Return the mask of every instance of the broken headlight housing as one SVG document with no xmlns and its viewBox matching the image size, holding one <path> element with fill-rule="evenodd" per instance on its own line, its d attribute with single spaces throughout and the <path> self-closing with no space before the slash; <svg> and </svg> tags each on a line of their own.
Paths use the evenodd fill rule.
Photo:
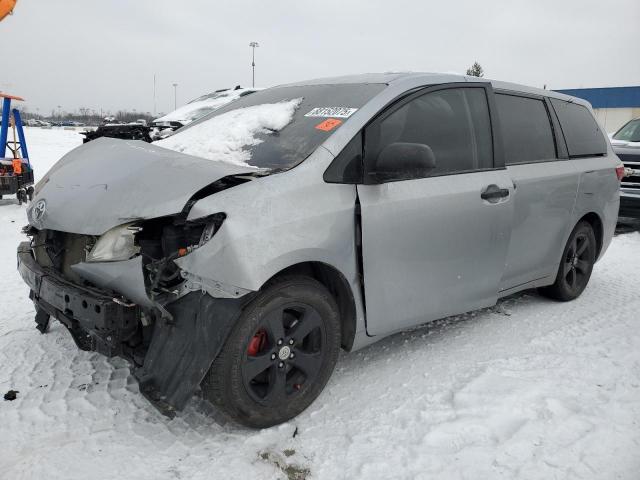
<svg viewBox="0 0 640 480">
<path fill-rule="evenodd" d="M 196 220 L 186 221 L 180 216 L 165 217 L 146 221 L 141 224 L 143 228 L 136 236 L 137 243 L 141 248 L 140 252 L 143 258 L 143 267 L 148 276 L 149 289 L 152 295 L 164 293 L 176 293 L 176 288 L 183 280 L 178 266 L 174 261 L 188 254 L 210 241 L 221 226 L 227 216 L 223 213 L 216 213 Z"/>
<path fill-rule="evenodd" d="M 140 252 L 140 247 L 136 245 L 135 236 L 140 229 L 132 223 L 129 223 L 112 228 L 99 237 L 92 249 L 88 252 L 86 262 L 107 262 L 128 260 Z"/>
</svg>

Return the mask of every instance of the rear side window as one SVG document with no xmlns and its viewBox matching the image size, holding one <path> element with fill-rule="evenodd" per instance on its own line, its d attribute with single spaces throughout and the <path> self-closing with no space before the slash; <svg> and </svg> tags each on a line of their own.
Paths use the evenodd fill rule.
<svg viewBox="0 0 640 480">
<path fill-rule="evenodd" d="M 552 104 L 557 114 L 567 146 L 569 157 L 594 156 L 606 154 L 607 150 L 604 137 L 597 123 L 588 109 L 581 105 L 556 99 L 551 99 Z"/>
<path fill-rule="evenodd" d="M 493 167 L 493 157 L 491 127 L 486 95 L 484 88 L 452 88 L 427 93 L 408 102 L 379 122 L 374 123 L 367 131 L 367 163 L 372 166 L 379 152 L 388 145 L 395 142 L 402 142 L 426 144 L 433 150 L 436 160 L 436 168 L 431 172 L 431 176 L 489 168 Z"/>
<path fill-rule="evenodd" d="M 495 99 L 502 129 L 505 154 L 505 161 L 507 165 L 529 163 L 556 159 L 555 142 L 548 112 L 544 102 L 539 99 L 503 94 L 496 94 Z"/>
</svg>

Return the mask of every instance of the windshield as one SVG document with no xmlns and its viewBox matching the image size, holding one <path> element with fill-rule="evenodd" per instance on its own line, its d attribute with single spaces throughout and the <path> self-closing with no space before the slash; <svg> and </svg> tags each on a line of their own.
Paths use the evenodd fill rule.
<svg viewBox="0 0 640 480">
<path fill-rule="evenodd" d="M 636 142 L 640 142 L 640 119 L 636 119 L 631 121 L 626 124 L 617 132 L 613 135 L 613 139 L 623 141 Z"/>
<path fill-rule="evenodd" d="M 172 136 L 154 143 L 162 147 L 205 158 L 264 169 L 285 170 L 294 167 L 306 158 L 353 114 L 384 88 L 386 84 L 343 84 L 339 85 L 321 85 L 278 87 L 263 90 L 244 96 L 179 130 Z"/>
</svg>

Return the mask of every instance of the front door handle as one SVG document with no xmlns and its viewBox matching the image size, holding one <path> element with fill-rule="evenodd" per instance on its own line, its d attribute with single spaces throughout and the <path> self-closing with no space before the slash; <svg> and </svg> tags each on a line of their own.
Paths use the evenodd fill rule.
<svg viewBox="0 0 640 480">
<path fill-rule="evenodd" d="M 501 188 L 494 184 L 493 184 L 486 187 L 481 193 L 481 198 L 488 201 L 492 202 L 496 202 L 502 198 L 508 197 L 510 193 L 509 189 Z"/>
</svg>

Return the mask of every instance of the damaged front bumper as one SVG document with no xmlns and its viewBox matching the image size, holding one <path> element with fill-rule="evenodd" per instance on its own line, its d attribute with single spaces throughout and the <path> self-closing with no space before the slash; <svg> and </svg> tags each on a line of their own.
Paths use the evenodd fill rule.
<svg viewBox="0 0 640 480">
<path fill-rule="evenodd" d="M 191 292 L 164 306 L 173 318 L 169 322 L 160 312 L 148 307 L 124 301 L 102 290 L 83 287 L 69 281 L 53 269 L 43 267 L 36 262 L 29 242 L 22 242 L 18 248 L 18 271 L 31 290 L 30 297 L 36 306 L 37 318 L 42 315 L 54 317 L 66 326 L 79 349 L 98 352 L 109 357 L 118 356 L 131 361 L 133 375 L 138 379 L 141 393 L 165 415 L 172 417 L 183 408 L 196 390 L 222 347 L 232 327 L 244 306 L 253 297 L 249 294 L 239 298 L 215 298 L 201 291 Z M 135 344 L 129 341 L 144 325 L 147 341 Z"/>
<path fill-rule="evenodd" d="M 30 242 L 22 242 L 18 248 L 18 271 L 31 290 L 30 295 L 38 309 L 57 319 L 69 329 L 79 348 L 91 351 L 96 351 L 107 356 L 123 356 L 120 340 L 136 329 L 141 310 L 134 304 L 127 304 L 109 295 L 73 284 L 51 269 L 45 269 L 38 264 L 32 254 Z"/>
</svg>

